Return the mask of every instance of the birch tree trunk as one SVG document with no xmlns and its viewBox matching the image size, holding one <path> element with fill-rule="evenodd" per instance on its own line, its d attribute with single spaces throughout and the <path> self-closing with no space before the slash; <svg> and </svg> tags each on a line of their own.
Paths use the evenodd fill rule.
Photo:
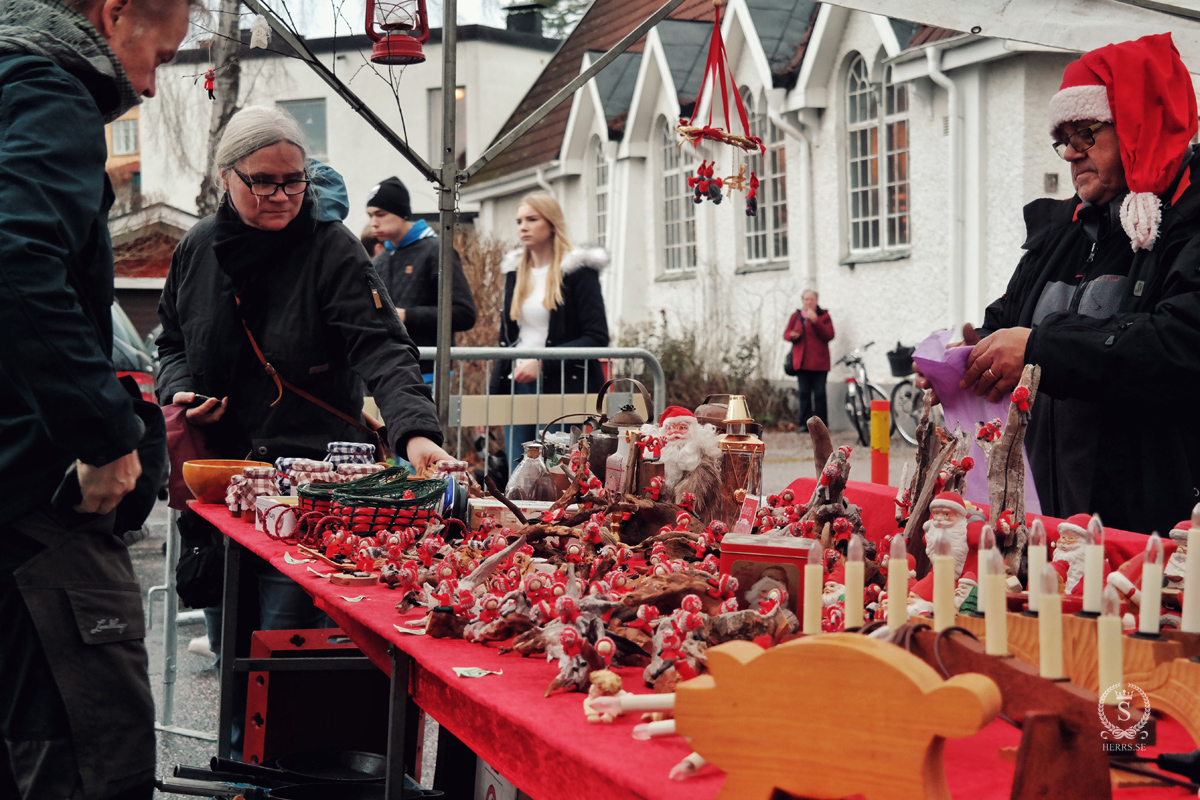
<svg viewBox="0 0 1200 800">
<path fill-rule="evenodd" d="M 210 121 L 205 168 L 196 202 L 199 215 L 205 216 L 215 213 L 220 203 L 222 190 L 219 178 L 216 174 L 215 153 L 218 144 L 231 117 L 239 110 L 237 105 L 240 81 L 240 65 L 238 61 L 241 44 L 239 25 L 240 0 L 220 0 L 217 12 L 217 35 L 213 37 L 211 50 L 212 58 L 212 68 L 215 72 L 215 96 Z"/>
</svg>

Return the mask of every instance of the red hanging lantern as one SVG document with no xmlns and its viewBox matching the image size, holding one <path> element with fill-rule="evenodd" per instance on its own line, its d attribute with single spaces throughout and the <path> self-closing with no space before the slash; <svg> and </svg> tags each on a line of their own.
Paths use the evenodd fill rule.
<svg viewBox="0 0 1200 800">
<path fill-rule="evenodd" d="M 371 60 L 375 63 L 389 65 L 404 65 L 420 63 L 426 61 L 422 46 L 429 38 L 429 28 L 425 0 L 366 0 L 366 34 L 374 42 Z M 381 30 L 382 34 L 376 31 L 376 23 Z"/>
</svg>

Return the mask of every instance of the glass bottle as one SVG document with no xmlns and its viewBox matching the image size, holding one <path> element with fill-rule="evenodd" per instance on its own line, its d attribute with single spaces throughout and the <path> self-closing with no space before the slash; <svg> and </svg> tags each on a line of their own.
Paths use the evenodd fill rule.
<svg viewBox="0 0 1200 800">
<path fill-rule="evenodd" d="M 514 471 L 509 480 L 505 494 L 509 499 L 531 501 L 553 501 L 558 498 L 559 492 L 542 457 L 542 445 L 536 441 L 524 444 L 525 455 Z"/>
</svg>

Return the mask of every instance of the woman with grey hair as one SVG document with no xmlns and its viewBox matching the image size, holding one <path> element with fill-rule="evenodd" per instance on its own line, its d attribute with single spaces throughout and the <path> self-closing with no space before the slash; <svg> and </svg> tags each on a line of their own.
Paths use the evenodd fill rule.
<svg viewBox="0 0 1200 800">
<path fill-rule="evenodd" d="M 364 383 L 381 410 L 390 446 L 419 470 L 449 456 L 440 447 L 442 437 L 431 395 L 417 367 L 417 353 L 361 243 L 341 222 L 316 212 L 302 133 L 294 118 L 275 108 L 247 107 L 232 117 L 215 155 L 224 194 L 218 211 L 196 224 L 180 242 L 174 254 L 159 307 L 161 368 L 157 389 L 160 403 L 186 406 L 185 423 L 202 430 L 207 448 L 217 457 L 273 462 L 280 457 L 324 458 L 330 441 L 372 442 L 363 413 Z M 258 564 L 261 629 L 319 627 L 325 618 L 298 586 L 264 563 Z M 210 546 L 221 537 L 197 515 L 188 513 L 179 518 L 185 548 Z M 188 604 L 216 607 L 221 589 L 217 579 L 209 596 Z M 210 641 L 217 643 L 216 617 L 210 613 Z"/>
</svg>

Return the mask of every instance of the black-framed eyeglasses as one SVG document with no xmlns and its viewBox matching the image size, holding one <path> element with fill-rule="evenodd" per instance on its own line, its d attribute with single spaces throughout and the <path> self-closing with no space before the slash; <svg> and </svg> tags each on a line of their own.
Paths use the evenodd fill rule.
<svg viewBox="0 0 1200 800">
<path fill-rule="evenodd" d="M 1103 126 L 1112 123 L 1104 122 L 1097 122 L 1092 125 L 1075 132 L 1061 141 L 1052 142 L 1052 146 L 1059 158 L 1065 158 L 1065 153 L 1068 146 L 1072 147 L 1077 153 L 1084 153 L 1095 144 L 1094 133 Z"/>
<path fill-rule="evenodd" d="M 253 195 L 260 197 L 271 197 L 280 189 L 288 196 L 293 196 L 302 194 L 306 191 L 310 181 L 306 179 L 279 182 L 263 181 L 259 180 L 253 181 L 234 167 L 233 171 L 250 190 Z"/>
</svg>

